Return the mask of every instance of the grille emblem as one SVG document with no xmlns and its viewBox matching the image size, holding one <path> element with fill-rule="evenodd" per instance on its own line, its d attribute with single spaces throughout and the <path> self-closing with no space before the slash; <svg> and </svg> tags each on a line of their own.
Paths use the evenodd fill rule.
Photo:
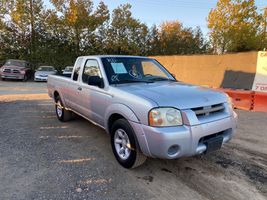
<svg viewBox="0 0 267 200">
<path fill-rule="evenodd" d="M 207 106 L 203 107 L 204 112 L 205 112 L 205 117 L 206 116 L 209 116 L 210 112 L 207 110 L 209 110 L 213 107 L 209 106 Z M 207 111 L 206 113 L 205 111 Z"/>
</svg>

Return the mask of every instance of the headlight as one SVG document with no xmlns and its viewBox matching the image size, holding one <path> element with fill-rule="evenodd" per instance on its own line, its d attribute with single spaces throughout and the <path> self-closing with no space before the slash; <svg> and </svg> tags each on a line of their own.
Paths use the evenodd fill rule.
<svg viewBox="0 0 267 200">
<path fill-rule="evenodd" d="M 151 126 L 160 127 L 175 126 L 179 126 L 183 124 L 182 119 L 181 112 L 177 109 L 169 107 L 165 107 L 161 108 L 156 108 L 152 109 L 149 113 L 149 125 Z"/>
</svg>

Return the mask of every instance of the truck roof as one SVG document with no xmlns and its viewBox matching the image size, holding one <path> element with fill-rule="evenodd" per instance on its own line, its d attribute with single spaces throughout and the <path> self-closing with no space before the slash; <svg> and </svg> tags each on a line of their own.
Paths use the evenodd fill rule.
<svg viewBox="0 0 267 200">
<path fill-rule="evenodd" d="M 103 58 L 118 57 L 124 57 L 139 58 L 147 58 L 149 57 L 141 56 L 126 55 L 88 55 L 86 56 L 80 56 L 77 58 Z"/>
</svg>

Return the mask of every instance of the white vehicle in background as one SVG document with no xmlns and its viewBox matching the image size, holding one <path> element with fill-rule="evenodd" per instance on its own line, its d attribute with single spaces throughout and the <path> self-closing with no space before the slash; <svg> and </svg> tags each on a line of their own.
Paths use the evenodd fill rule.
<svg viewBox="0 0 267 200">
<path fill-rule="evenodd" d="M 47 81 L 48 74 L 49 75 L 55 75 L 57 72 L 53 66 L 40 66 L 36 71 L 34 75 L 34 81 Z"/>
<path fill-rule="evenodd" d="M 68 66 L 63 70 L 62 71 L 62 75 L 69 77 L 71 76 L 73 70 L 73 66 Z"/>
</svg>

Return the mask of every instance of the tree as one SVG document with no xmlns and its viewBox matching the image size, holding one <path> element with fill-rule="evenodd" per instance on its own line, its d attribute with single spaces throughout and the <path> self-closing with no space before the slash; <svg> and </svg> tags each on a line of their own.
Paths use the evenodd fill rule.
<svg viewBox="0 0 267 200">
<path fill-rule="evenodd" d="M 149 32 L 147 44 L 148 48 L 148 55 L 160 55 L 161 50 L 161 46 L 159 32 L 158 27 L 155 25 L 153 25 L 150 30 Z"/>
<path fill-rule="evenodd" d="M 231 52 L 254 50 L 261 48 L 260 41 L 259 32 L 261 24 L 262 19 L 261 15 L 257 13 L 257 8 L 254 0 L 219 0 L 217 4 L 216 8 L 211 10 L 208 16 L 208 27 L 210 30 L 210 40 L 213 46 L 215 52 L 223 53 L 224 51 Z"/>
<path fill-rule="evenodd" d="M 76 54 L 77 56 L 80 55 L 83 50 L 91 44 L 86 43 L 88 40 L 88 34 L 91 36 L 92 33 L 107 20 L 109 19 L 109 12 L 106 5 L 101 1 L 96 11 L 93 14 L 93 2 L 90 0 L 51 0 L 57 11 L 61 13 L 62 19 L 65 25 L 69 28 L 69 32 L 70 42 L 73 42 L 75 44 Z"/>
<path fill-rule="evenodd" d="M 0 18 L 3 18 L 10 13 L 11 8 L 13 7 L 15 3 L 14 4 L 14 0 L 1 0 L 0 3 Z"/>
<path fill-rule="evenodd" d="M 205 43 L 202 32 L 201 31 L 199 27 L 195 29 L 183 27 L 182 23 L 176 20 L 177 21 L 170 21 L 162 23 L 158 31 L 158 36 L 155 32 L 156 37 L 153 42 L 157 45 L 157 53 L 165 55 L 186 54 L 201 53 L 205 52 Z M 156 31 L 154 28 L 154 32 Z"/>
<path fill-rule="evenodd" d="M 43 6 L 43 0 L 0 0 L 0 60 L 15 58 L 27 60 L 36 65 L 52 65 L 59 69 L 72 64 L 77 56 L 95 54 L 129 54 L 140 55 L 181 54 L 202 53 L 206 51 L 206 43 L 199 28 L 194 29 L 185 27 L 178 21 L 164 23 L 159 26 L 154 25 L 149 29 L 147 25 L 132 16 L 131 5 L 127 4 L 121 5 L 113 10 L 111 20 L 108 8 L 102 1 L 94 8 L 92 0 L 50 0 L 53 6 L 47 9 Z"/>
<path fill-rule="evenodd" d="M 88 29 L 88 31 L 85 37 L 87 42 L 84 42 L 84 46 L 83 48 L 87 55 L 88 54 L 106 54 L 106 45 L 108 34 L 109 21 L 110 17 L 109 11 L 107 5 L 106 5 L 101 1 L 94 12 L 94 21 L 95 21 L 93 29 Z"/>
<path fill-rule="evenodd" d="M 39 65 L 54 65 L 57 69 L 61 69 L 68 65 L 72 65 L 76 57 L 77 57 L 76 52 L 76 47 L 74 43 L 70 40 L 69 35 L 69 29 L 64 22 L 60 16 L 58 16 L 56 10 L 47 10 L 42 20 L 43 24 L 41 28 L 37 29 L 38 37 L 37 59 Z"/>
<path fill-rule="evenodd" d="M 37 61 L 35 60 L 36 45 L 36 37 L 35 30 L 40 24 L 41 26 L 40 20 L 42 17 L 42 13 L 43 5 L 42 0 L 10 0 L 12 1 L 1 0 L 1 7 L 0 11 L 1 25 L 0 27 L 1 31 L 1 37 L 0 41 L 4 48 L 2 50 L 2 54 L 7 51 L 14 57 L 17 58 L 27 59 L 33 62 Z"/>
<path fill-rule="evenodd" d="M 124 4 L 113 10 L 112 19 L 110 27 L 108 33 L 108 53 L 117 54 L 133 54 L 137 55 L 146 53 L 146 45 L 148 33 L 148 29 L 146 25 L 138 20 L 132 17 L 131 8 L 131 4 Z"/>
</svg>

